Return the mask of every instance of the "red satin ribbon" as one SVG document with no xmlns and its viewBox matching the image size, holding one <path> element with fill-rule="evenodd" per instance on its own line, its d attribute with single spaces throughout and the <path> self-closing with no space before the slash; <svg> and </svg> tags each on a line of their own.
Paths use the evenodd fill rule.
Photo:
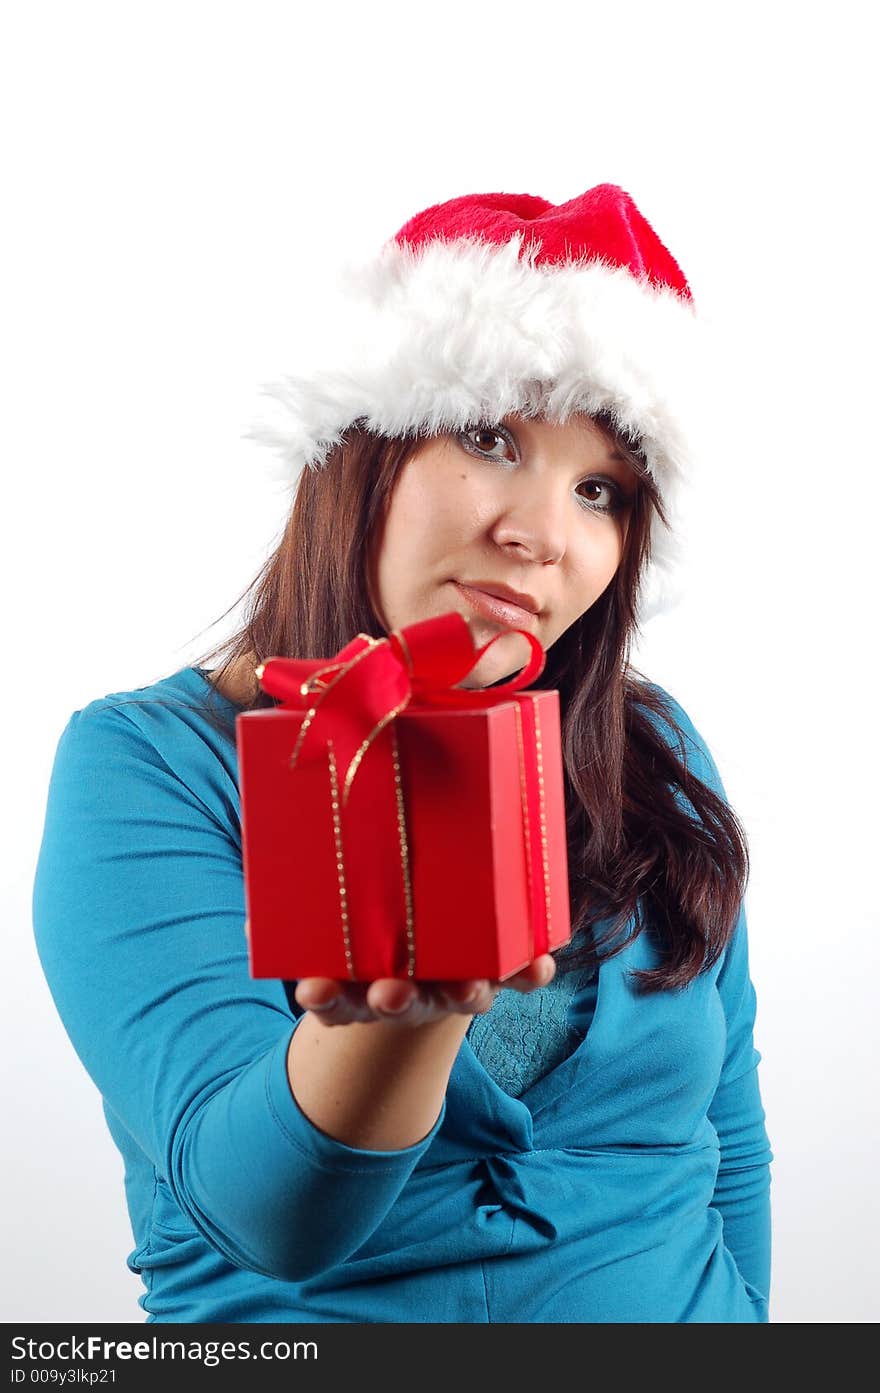
<svg viewBox="0 0 880 1393">
<path fill-rule="evenodd" d="M 394 630 L 388 638 L 377 640 L 361 633 L 330 660 L 271 658 L 265 662 L 260 680 L 262 688 L 285 705 L 315 711 L 296 754 L 297 761 L 326 757 L 328 739 L 333 741 L 337 762 L 347 779 L 356 754 L 380 724 L 409 705 L 468 708 L 490 707 L 509 700 L 512 693 L 528 686 L 542 672 L 547 658 L 536 636 L 525 630 L 508 630 L 524 635 L 532 650 L 530 660 L 517 676 L 492 689 L 455 689 L 455 684 L 461 681 L 502 634 L 498 634 L 476 651 L 466 620 L 456 611 Z"/>
</svg>

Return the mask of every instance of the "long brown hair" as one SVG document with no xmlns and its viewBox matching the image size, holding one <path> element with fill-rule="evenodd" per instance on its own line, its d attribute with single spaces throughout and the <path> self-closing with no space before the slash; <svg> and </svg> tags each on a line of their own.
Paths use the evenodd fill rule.
<svg viewBox="0 0 880 1393">
<path fill-rule="evenodd" d="M 733 932 L 750 870 L 745 832 L 731 807 L 688 768 L 672 747 L 687 748 L 680 728 L 660 693 L 629 661 L 640 582 L 650 555 L 651 518 L 655 509 L 666 526 L 662 500 L 637 447 L 617 430 L 609 416 L 592 416 L 639 476 L 622 561 L 606 592 L 547 651 L 545 669 L 533 687 L 559 689 L 560 697 L 573 943 L 555 953 L 560 972 L 581 969 L 620 952 L 650 925 L 660 948 L 661 966 L 632 975 L 643 993 L 683 987 L 716 961 Z M 201 656 L 196 667 L 224 655 L 212 676 L 220 680 L 234 662 L 251 657 L 257 663 L 273 656 L 316 658 L 332 656 L 359 631 L 381 638 L 385 632 L 371 605 L 365 581 L 371 541 L 397 477 L 424 437 L 379 437 L 356 424 L 320 468 L 303 471 L 281 541 L 236 604 L 248 597 L 245 622 L 231 638 Z M 204 714 L 234 743 L 234 727 L 209 688 Z M 254 694 L 237 709 L 252 710 L 277 704 L 255 684 Z M 657 730 L 650 712 L 672 731 L 672 742 Z M 676 794 L 685 796 L 697 818 L 682 808 Z"/>
</svg>

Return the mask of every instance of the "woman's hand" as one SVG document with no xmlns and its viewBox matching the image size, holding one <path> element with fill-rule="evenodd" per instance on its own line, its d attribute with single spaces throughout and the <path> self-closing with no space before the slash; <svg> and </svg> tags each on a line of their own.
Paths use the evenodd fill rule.
<svg viewBox="0 0 880 1393">
<path fill-rule="evenodd" d="M 313 977 L 299 979 L 295 991 L 295 999 L 302 1008 L 313 1012 L 316 1019 L 329 1026 L 377 1020 L 399 1023 L 405 1026 L 421 1025 L 455 1013 L 467 1015 L 482 1014 L 489 1010 L 502 986 L 526 993 L 547 985 L 555 977 L 556 965 L 551 954 L 543 954 L 518 973 L 501 982 L 487 979 L 417 982 L 404 979 L 378 979 L 368 983 Z"/>
<path fill-rule="evenodd" d="M 403 979 L 379 979 L 365 984 L 314 977 L 301 979 L 294 990 L 298 1004 L 313 1012 L 325 1025 L 340 1025 L 361 1021 L 385 1020 L 408 1026 L 421 1025 L 455 1013 L 467 1015 L 483 1014 L 489 1010 L 502 986 L 523 992 L 528 992 L 549 984 L 556 972 L 555 960 L 546 953 L 520 972 L 502 982 L 484 979 L 420 982 Z"/>
</svg>

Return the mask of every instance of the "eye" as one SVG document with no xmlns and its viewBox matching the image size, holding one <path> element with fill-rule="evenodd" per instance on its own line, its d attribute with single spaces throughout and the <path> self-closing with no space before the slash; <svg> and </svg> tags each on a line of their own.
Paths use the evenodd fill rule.
<svg viewBox="0 0 880 1393">
<path fill-rule="evenodd" d="M 629 501 L 624 490 L 616 481 L 600 477 L 592 477 L 579 484 L 578 489 L 604 489 L 610 493 L 610 502 L 604 504 L 597 502 L 592 498 L 582 498 L 584 505 L 592 510 L 607 513 L 614 513 L 625 507 Z"/>
<path fill-rule="evenodd" d="M 492 452 L 496 447 L 487 442 L 495 441 L 504 444 L 515 454 L 515 448 L 511 439 L 507 432 L 493 426 L 479 425 L 460 432 L 458 438 L 464 447 L 474 453 L 496 459 L 501 458 Z"/>
</svg>

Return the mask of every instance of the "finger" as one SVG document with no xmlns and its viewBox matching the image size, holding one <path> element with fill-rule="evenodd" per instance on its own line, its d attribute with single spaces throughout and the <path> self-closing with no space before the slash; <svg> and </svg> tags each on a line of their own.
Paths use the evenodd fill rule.
<svg viewBox="0 0 880 1393">
<path fill-rule="evenodd" d="M 540 956 L 519 973 L 506 980 L 503 985 L 521 992 L 528 992 L 548 985 L 556 975 L 556 962 L 550 954 L 545 954 Z"/>
<path fill-rule="evenodd" d="M 296 1000 L 303 1009 L 325 1009 L 342 996 L 343 985 L 334 979 L 314 977 L 301 979 L 297 984 L 294 994 Z"/>
<path fill-rule="evenodd" d="M 472 1015 L 481 1015 L 490 1011 L 501 989 L 501 985 L 488 982 L 480 990 L 475 1001 L 466 1008 Z"/>
<path fill-rule="evenodd" d="M 361 1002 L 351 999 L 346 993 L 325 1007 L 312 1007 L 310 1013 L 315 1020 L 325 1027 L 338 1026 L 343 1026 L 358 1022 L 368 1021 L 374 1019 L 373 1013 Z"/>
<path fill-rule="evenodd" d="M 380 1016 L 400 1016 L 408 1012 L 420 998 L 419 987 L 415 982 L 399 979 L 378 979 L 369 985 L 366 995 L 366 1006 Z"/>
<path fill-rule="evenodd" d="M 453 982 L 445 985 L 444 993 L 454 1009 L 465 1014 L 482 1014 L 490 1009 L 503 984 L 485 979 L 477 979 L 466 982 Z"/>
<path fill-rule="evenodd" d="M 341 982 L 330 979 L 319 979 L 326 985 L 329 980 L 336 989 L 336 994 L 328 997 L 323 993 L 308 997 L 312 1004 L 308 1007 L 314 1019 L 325 1025 L 343 1025 L 375 1019 L 374 1014 L 366 1004 L 366 983 Z"/>
<path fill-rule="evenodd" d="M 443 997 L 456 1007 L 468 1007 L 476 1002 L 486 984 L 486 979 L 469 979 L 459 981 L 455 980 L 438 982 L 437 987 Z"/>
</svg>

